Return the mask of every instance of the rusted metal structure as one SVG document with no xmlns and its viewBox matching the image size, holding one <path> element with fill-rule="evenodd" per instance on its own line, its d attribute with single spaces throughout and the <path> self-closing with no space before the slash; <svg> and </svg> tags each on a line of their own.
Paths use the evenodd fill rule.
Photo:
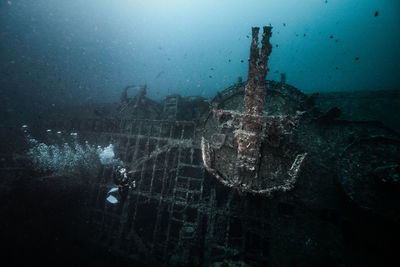
<svg viewBox="0 0 400 267">
<path fill-rule="evenodd" d="M 206 131 L 210 140 L 202 137 L 202 154 L 205 168 L 225 185 L 235 188 L 241 192 L 270 196 L 272 192 L 280 190 L 285 191 L 292 189 L 306 158 L 306 153 L 297 153 L 293 145 L 289 146 L 291 136 L 300 118 L 301 110 L 295 116 L 281 115 L 264 115 L 264 110 L 266 94 L 266 81 L 268 58 L 272 50 L 272 46 L 269 41 L 271 34 L 272 27 L 263 27 L 262 48 L 258 49 L 258 41 L 259 27 L 253 27 L 252 32 L 248 75 L 248 79 L 245 89 L 243 114 L 233 111 L 213 109 L 213 116 L 217 126 L 213 133 L 208 125 Z"/>
<path fill-rule="evenodd" d="M 218 131 L 224 131 L 227 140 L 233 140 L 232 128 L 219 126 L 213 118 L 197 117 L 187 121 L 167 119 L 147 120 L 143 118 L 133 119 L 88 119 L 59 121 L 50 128 L 62 129 L 66 132 L 78 132 L 78 139 L 101 145 L 114 144 L 116 157 L 122 160 L 129 171 L 129 180 L 136 183 L 134 187 L 128 187 L 124 198 L 116 205 L 106 201 L 108 191 L 115 186 L 118 166 L 103 166 L 90 182 L 87 225 L 91 226 L 89 236 L 94 245 L 145 265 L 156 266 L 170 265 L 219 266 L 226 264 L 245 266 L 287 265 L 299 261 L 309 264 L 322 265 L 328 262 L 341 262 L 344 256 L 341 233 L 337 221 L 342 219 L 342 196 L 337 191 L 337 184 L 341 184 L 354 202 L 384 214 L 393 215 L 398 210 L 383 206 L 395 195 L 386 193 L 380 202 L 370 196 L 377 181 L 369 182 L 364 177 L 384 176 L 389 177 L 384 184 L 395 185 L 400 150 L 399 135 L 372 123 L 362 123 L 320 120 L 321 114 L 313 112 L 313 106 L 308 97 L 290 85 L 272 81 L 266 81 L 267 95 L 264 111 L 280 119 L 282 114 L 288 114 L 294 117 L 298 109 L 307 111 L 298 127 L 296 139 L 284 139 L 292 135 L 280 135 L 282 139 L 268 138 L 268 153 L 272 153 L 267 162 L 263 151 L 259 172 L 273 173 L 266 163 L 270 161 L 291 167 L 293 157 L 299 149 L 305 147 L 309 158 L 293 191 L 282 194 L 276 193 L 273 198 L 268 198 L 244 194 L 217 181 L 203 165 L 200 139 L 205 135 L 210 137 L 210 147 L 222 142 Z M 218 109 L 231 109 L 240 114 L 246 83 L 238 83 L 218 94 L 210 103 Z M 164 115 L 171 119 L 172 114 L 180 114 L 187 98 L 170 96 L 179 100 L 176 111 Z M 368 167 L 361 158 L 369 154 Z M 280 154 L 283 148 L 287 149 L 288 155 Z M 215 158 L 221 150 L 215 149 Z M 368 193 L 364 192 L 365 185 L 369 188 Z M 386 165 L 379 165 L 383 158 Z M 272 158 L 279 155 L 279 161 Z M 337 174 L 342 178 L 337 181 Z"/>
<path fill-rule="evenodd" d="M 93 244 L 122 258 L 132 259 L 144 266 L 292 266 L 298 263 L 308 266 L 343 266 L 349 249 L 344 239 L 355 239 L 358 246 L 366 235 L 359 226 L 360 219 L 352 217 L 353 209 L 343 203 L 349 199 L 359 210 L 368 209 L 393 220 L 399 220 L 398 190 L 400 135 L 376 122 L 356 122 L 321 113 L 316 107 L 314 100 L 286 82 L 266 81 L 270 28 L 264 28 L 263 46 L 259 55 L 257 45 L 257 30 L 253 29 L 253 35 L 248 83 L 242 80 L 216 95 L 215 99 L 188 98 L 173 94 L 162 101 L 154 101 L 145 97 L 145 89 L 130 99 L 123 93 L 122 101 L 103 116 L 68 118 L 55 116 L 55 121 L 43 120 L 43 132 L 49 129 L 78 133 L 76 141 L 105 146 L 113 143 L 116 156 L 128 171 L 128 181 L 119 181 L 117 165 L 103 166 L 84 177 L 89 187 L 87 213 L 84 222 L 88 229 L 88 238 Z M 114 204 L 107 202 L 107 193 L 117 184 L 125 188 L 119 202 Z M 274 198 L 259 197 L 274 193 Z M 349 232 L 356 232 L 355 236 L 349 236 Z M 381 189 L 389 186 L 392 191 Z"/>
</svg>

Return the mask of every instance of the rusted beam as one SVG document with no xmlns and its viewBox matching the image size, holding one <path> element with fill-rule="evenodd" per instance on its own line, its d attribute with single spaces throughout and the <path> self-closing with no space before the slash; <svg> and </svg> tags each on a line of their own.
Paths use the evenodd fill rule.
<svg viewBox="0 0 400 267">
<path fill-rule="evenodd" d="M 275 191 L 286 191 L 292 189 L 305 160 L 307 153 L 296 153 L 296 145 L 286 146 L 291 140 L 292 131 L 297 125 L 302 112 L 297 112 L 295 116 L 284 115 L 270 116 L 263 114 L 267 90 L 266 85 L 266 79 L 268 71 L 268 59 L 272 49 L 270 41 L 272 26 L 263 27 L 261 48 L 258 47 L 258 41 L 259 27 L 253 27 L 249 61 L 248 78 L 245 90 L 243 113 L 235 111 L 221 110 L 216 107 L 213 108 L 214 122 L 209 123 L 210 127 L 205 132 L 208 139 L 203 136 L 201 143 L 203 162 L 206 169 L 225 185 L 236 189 L 241 192 L 270 196 Z"/>
<path fill-rule="evenodd" d="M 257 177 L 258 168 L 260 156 L 260 152 L 263 130 L 263 120 L 259 119 L 262 116 L 265 103 L 266 89 L 265 85 L 266 81 L 268 58 L 272 50 L 272 46 L 269 41 L 272 27 L 263 27 L 261 54 L 258 45 L 258 41 L 259 27 L 252 27 L 252 39 L 250 53 L 248 75 L 248 81 L 245 88 L 244 105 L 244 115 L 241 119 L 243 124 L 242 130 L 237 131 L 235 137 L 238 144 L 238 152 L 236 165 L 240 179 L 240 184 L 244 185 L 251 184 L 251 180 Z"/>
</svg>

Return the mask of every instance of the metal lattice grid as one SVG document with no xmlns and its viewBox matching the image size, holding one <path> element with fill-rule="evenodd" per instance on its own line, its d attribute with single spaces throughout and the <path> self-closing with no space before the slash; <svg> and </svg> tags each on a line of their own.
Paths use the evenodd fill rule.
<svg viewBox="0 0 400 267">
<path fill-rule="evenodd" d="M 244 197 L 216 182 L 205 170 L 202 163 L 200 146 L 196 141 L 196 126 L 194 122 L 178 121 L 128 120 L 116 121 L 104 120 L 69 121 L 61 125 L 65 130 L 79 132 L 79 137 L 102 145 L 114 144 L 116 156 L 126 163 L 136 184 L 135 188 L 131 189 L 125 200 L 116 205 L 109 204 L 106 200 L 108 191 L 115 186 L 113 177 L 116 172 L 116 166 L 102 167 L 91 186 L 90 221 L 92 242 L 125 256 L 147 263 L 152 260 L 158 262 L 192 263 L 196 265 L 207 264 L 245 253 L 256 261 L 267 256 L 269 247 L 269 237 L 264 234 L 270 223 L 270 216 L 266 201 L 254 201 Z"/>
</svg>

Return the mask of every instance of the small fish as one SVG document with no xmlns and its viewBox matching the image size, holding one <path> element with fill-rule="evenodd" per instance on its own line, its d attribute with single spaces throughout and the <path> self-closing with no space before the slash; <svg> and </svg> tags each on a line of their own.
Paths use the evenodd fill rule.
<svg viewBox="0 0 400 267">
<path fill-rule="evenodd" d="M 305 34 L 304 32 L 303 37 L 306 37 L 306 33 Z"/>
<path fill-rule="evenodd" d="M 164 74 L 164 71 L 159 72 L 156 76 L 156 80 L 158 78 L 163 74 Z"/>
<path fill-rule="evenodd" d="M 380 14 L 379 13 L 377 10 L 374 15 L 374 17 L 376 17 Z"/>
<path fill-rule="evenodd" d="M 276 44 L 276 47 L 278 47 L 278 44 Z"/>
<path fill-rule="evenodd" d="M 244 61 L 245 60 L 241 59 L 240 62 L 243 63 Z"/>
<path fill-rule="evenodd" d="M 249 38 L 249 35 L 246 35 L 247 38 Z"/>
<path fill-rule="evenodd" d="M 357 61 L 359 60 L 359 57 L 355 57 L 354 60 Z"/>
<path fill-rule="evenodd" d="M 211 74 L 210 76 L 209 74 L 209 78 L 212 78 Z"/>
<path fill-rule="evenodd" d="M 231 62 L 231 59 L 229 59 L 228 62 Z"/>
<path fill-rule="evenodd" d="M 333 39 L 335 37 L 332 35 L 330 35 L 330 39 Z"/>
<path fill-rule="evenodd" d="M 335 69 L 338 70 L 340 68 L 336 66 Z"/>
<path fill-rule="evenodd" d="M 214 70 L 214 68 L 210 68 L 210 70 Z"/>
<path fill-rule="evenodd" d="M 283 23 L 283 26 L 286 27 L 286 23 Z"/>
</svg>

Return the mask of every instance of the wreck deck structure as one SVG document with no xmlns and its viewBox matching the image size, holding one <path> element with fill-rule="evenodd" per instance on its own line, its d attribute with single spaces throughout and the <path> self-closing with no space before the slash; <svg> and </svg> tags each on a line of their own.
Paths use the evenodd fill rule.
<svg viewBox="0 0 400 267">
<path fill-rule="evenodd" d="M 93 246 L 99 246 L 123 258 L 131 259 L 143 265 L 154 266 L 289 266 L 338 266 L 349 262 L 349 253 L 356 253 L 360 244 L 368 241 L 366 234 L 378 224 L 374 220 L 397 222 L 400 218 L 399 188 L 400 134 L 376 121 L 356 121 L 340 119 L 340 112 L 334 108 L 322 113 L 316 103 L 318 97 L 306 95 L 287 83 L 284 74 L 281 81 L 257 81 L 264 89 L 257 116 L 294 116 L 301 112 L 295 135 L 285 136 L 269 146 L 260 145 L 261 156 L 275 161 L 277 166 L 283 162 L 292 162 L 298 152 L 307 153 L 307 162 L 288 192 L 277 191 L 269 198 L 227 186 L 219 182 L 209 170 L 211 166 L 204 167 L 201 148 L 201 137 L 218 140 L 221 129 L 217 126 L 230 121 L 224 113 L 216 120 L 211 119 L 215 109 L 247 114 L 248 106 L 244 98 L 247 83 L 242 80 L 216 95 L 215 99 L 191 98 L 172 95 L 161 101 L 154 101 L 146 97 L 144 89 L 131 100 L 124 92 L 120 104 L 105 112 L 94 110 L 90 117 L 60 118 L 44 121 L 41 130 L 50 129 L 67 133 L 78 133 L 77 141 L 104 146 L 113 144 L 116 156 L 128 171 L 131 186 L 124 187 L 125 193 L 116 204 L 106 202 L 107 194 L 118 182 L 118 165 L 104 165 L 85 177 L 88 192 L 87 215 L 84 220 Z M 264 154 L 286 142 L 293 145 L 283 147 L 288 154 L 273 154 L 270 158 Z M 264 161 L 257 166 L 259 172 L 269 172 Z M 232 129 L 224 128 L 224 134 L 232 138 Z M 360 228 L 360 223 L 370 222 L 370 227 Z M 393 223 L 391 229 L 396 229 L 397 224 Z"/>
</svg>

